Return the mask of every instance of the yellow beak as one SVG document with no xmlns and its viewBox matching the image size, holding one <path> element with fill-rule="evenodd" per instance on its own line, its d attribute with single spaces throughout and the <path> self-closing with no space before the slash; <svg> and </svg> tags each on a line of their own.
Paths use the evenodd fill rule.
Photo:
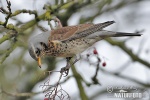
<svg viewBox="0 0 150 100">
<path fill-rule="evenodd" d="M 41 58 L 39 57 L 37 58 L 38 64 L 38 65 L 41 69 Z"/>
</svg>

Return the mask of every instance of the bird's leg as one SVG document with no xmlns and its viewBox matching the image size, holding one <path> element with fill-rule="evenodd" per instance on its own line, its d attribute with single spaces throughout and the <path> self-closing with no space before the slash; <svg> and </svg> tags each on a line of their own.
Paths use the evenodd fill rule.
<svg viewBox="0 0 150 100">
<path fill-rule="evenodd" d="M 69 72 L 69 68 L 71 67 L 70 61 L 72 57 L 66 57 L 66 59 L 67 63 L 65 67 L 61 68 L 60 74 L 61 73 L 65 72 L 66 76 L 67 76 Z"/>
<path fill-rule="evenodd" d="M 56 17 L 55 16 L 54 21 L 58 23 L 58 28 L 62 28 L 63 27 L 61 21 Z"/>
</svg>

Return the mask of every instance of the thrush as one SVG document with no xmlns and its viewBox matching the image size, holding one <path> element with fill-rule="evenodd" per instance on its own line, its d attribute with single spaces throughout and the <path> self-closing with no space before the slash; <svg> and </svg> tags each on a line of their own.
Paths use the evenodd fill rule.
<svg viewBox="0 0 150 100">
<path fill-rule="evenodd" d="M 95 43 L 105 38 L 110 37 L 115 37 L 134 36 L 140 36 L 142 35 L 138 33 L 134 33 L 116 32 L 104 30 L 104 28 L 114 23 L 114 21 L 107 21 L 107 22 L 95 24 L 89 23 L 85 24 L 81 24 L 74 26 L 70 26 L 62 27 L 58 29 L 53 30 L 42 33 L 32 38 L 31 39 L 29 43 L 29 52 L 32 58 L 38 61 L 39 68 L 40 66 L 41 68 L 41 57 L 45 56 L 64 57 L 66 57 L 67 61 L 67 63 L 66 67 L 62 68 L 61 71 L 61 72 L 66 71 L 68 72 L 69 67 L 70 69 L 70 64 L 69 62 L 70 60 L 74 55 L 82 53 L 82 52 L 91 46 Z"/>
</svg>

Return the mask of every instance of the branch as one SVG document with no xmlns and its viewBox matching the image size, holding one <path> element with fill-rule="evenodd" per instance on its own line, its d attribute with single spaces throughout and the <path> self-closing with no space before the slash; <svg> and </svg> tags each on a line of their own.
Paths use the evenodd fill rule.
<svg viewBox="0 0 150 100">
<path fill-rule="evenodd" d="M 137 2 L 141 2 L 143 0 L 131 0 L 133 1 L 129 0 L 128 0 L 120 2 L 113 6 L 109 6 L 105 9 L 102 9 L 105 5 L 109 3 L 110 2 L 106 0 L 105 2 L 105 0 L 100 3 L 99 4 L 97 8 L 98 8 L 98 12 L 94 15 L 93 15 L 90 17 L 86 18 L 82 18 L 80 19 L 80 23 L 87 22 L 88 21 L 92 21 L 97 17 L 104 13 L 116 10 L 120 8 L 122 8 L 130 4 L 137 3 Z"/>
<path fill-rule="evenodd" d="M 124 42 L 116 41 L 109 38 L 106 38 L 108 39 L 104 39 L 112 45 L 116 45 L 122 49 L 122 50 L 128 54 L 133 61 L 136 61 L 141 63 L 147 67 L 150 68 L 150 63 L 147 62 L 143 60 L 136 55 L 130 50 L 125 46 Z"/>
<path fill-rule="evenodd" d="M 0 38 L 0 44 L 7 40 L 8 40 L 15 36 L 17 33 L 13 31 L 8 31 L 5 36 L 4 34 L 2 38 Z"/>
<path fill-rule="evenodd" d="M 35 95 L 39 93 L 40 92 L 34 93 L 10 93 L 3 90 L 2 89 L 1 93 L 7 94 L 7 95 L 15 97 L 30 97 Z"/>
<path fill-rule="evenodd" d="M 10 2 L 11 1 L 7 2 L 8 4 L 9 14 L 8 13 L 7 11 L 2 8 L 0 11 L 5 12 L 5 14 L 8 14 L 8 15 L 5 22 L 1 22 L 0 20 L 0 25 L 1 25 L 8 29 L 13 30 L 13 31 L 8 32 L 4 35 L 2 36 L 4 37 L 0 38 L 0 44 L 7 40 L 8 40 L 14 37 L 15 36 L 22 34 L 23 32 L 29 28 L 30 28 L 36 24 L 41 20 L 52 20 L 52 18 L 55 14 L 56 16 L 56 11 L 58 11 L 64 9 L 68 9 L 74 4 L 76 4 L 76 2 L 72 1 L 73 2 L 68 2 L 64 4 L 59 5 L 55 5 L 55 7 L 52 6 L 51 9 L 50 9 L 43 14 L 38 16 L 36 15 L 38 14 L 34 11 L 28 10 L 24 10 L 26 9 L 15 11 L 12 15 L 10 7 L 10 4 L 11 6 Z M 35 19 L 30 21 L 26 23 L 20 27 L 14 26 L 16 25 L 10 24 L 6 25 L 8 21 L 9 18 L 13 16 L 15 16 L 21 13 L 25 13 L 34 14 L 36 17 Z M 2 59 L 1 64 L 3 61 Z M 71 15 L 73 13 L 72 11 Z"/>
<path fill-rule="evenodd" d="M 5 51 L 5 55 L 0 59 L 0 66 L 10 54 L 16 47 L 17 44 L 16 41 L 13 41 L 10 48 L 6 50 L 8 51 Z"/>
<path fill-rule="evenodd" d="M 10 17 L 16 16 L 22 13 L 27 13 L 31 15 L 32 14 L 34 14 L 36 19 L 36 17 L 38 17 L 37 13 L 34 9 L 33 11 L 31 10 L 21 9 L 23 10 L 18 10 L 13 13 L 12 13 Z"/>
<path fill-rule="evenodd" d="M 103 73 L 104 71 L 104 73 L 109 75 L 112 76 L 112 75 L 118 77 L 122 79 L 127 79 L 125 80 L 130 81 L 140 85 L 146 88 L 149 88 L 150 86 L 150 84 L 141 82 L 141 81 L 131 78 L 121 74 L 121 72 L 117 72 L 115 73 L 109 72 L 103 69 L 101 69 Z M 90 100 L 95 100 L 93 99 L 103 94 L 108 93 L 106 90 L 108 89 L 103 89 L 98 92 L 94 94 L 90 97 Z M 144 88 L 144 90 L 145 90 L 145 89 Z"/>
<path fill-rule="evenodd" d="M 9 14 L 9 12 L 3 8 L 1 6 L 0 8 L 0 12 L 2 12 L 4 14 Z"/>
<path fill-rule="evenodd" d="M 88 98 L 85 91 L 84 92 L 84 88 L 82 84 L 82 77 L 81 79 L 80 75 L 76 70 L 74 64 L 71 68 L 76 81 L 76 83 L 77 83 L 80 94 L 81 100 L 88 100 Z"/>
<path fill-rule="evenodd" d="M 9 11 L 7 17 L 6 15 L 5 22 L 3 24 L 3 25 L 5 28 L 12 13 L 11 10 L 11 2 L 7 0 L 6 0 L 7 2 L 8 7 L 7 5 L 8 11 Z M 7 12 L 5 10 L 1 9 L 2 10 L 4 11 L 2 12 Z"/>
<path fill-rule="evenodd" d="M 128 80 L 143 86 L 146 87 L 150 87 L 150 84 L 147 84 L 140 81 L 126 76 L 121 74 L 120 72 L 115 73 L 109 72 L 105 70 L 101 69 L 103 72 L 107 74 L 116 76 L 121 78 L 124 79 Z"/>
</svg>

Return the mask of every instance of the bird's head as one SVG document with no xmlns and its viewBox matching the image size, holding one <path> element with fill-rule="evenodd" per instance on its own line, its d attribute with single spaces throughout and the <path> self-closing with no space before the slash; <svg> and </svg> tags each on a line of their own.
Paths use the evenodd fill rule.
<svg viewBox="0 0 150 100">
<path fill-rule="evenodd" d="M 50 35 L 50 31 L 49 31 L 42 33 L 33 37 L 29 40 L 29 53 L 31 57 L 37 61 L 38 61 L 38 64 L 40 68 L 41 66 L 41 56 L 45 55 L 44 54 L 44 50 L 46 49 L 48 42 L 49 37 Z"/>
</svg>

